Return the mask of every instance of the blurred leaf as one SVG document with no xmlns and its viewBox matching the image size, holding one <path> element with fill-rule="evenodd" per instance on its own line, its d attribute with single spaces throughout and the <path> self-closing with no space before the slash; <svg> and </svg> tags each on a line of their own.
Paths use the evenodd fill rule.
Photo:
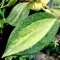
<svg viewBox="0 0 60 60">
<path fill-rule="evenodd" d="M 52 2 L 56 5 L 60 5 L 60 0 L 52 0 Z"/>
<path fill-rule="evenodd" d="M 29 13 L 29 3 L 20 3 L 16 5 L 12 10 L 10 14 L 5 21 L 5 22 L 10 24 L 11 25 L 16 26 L 19 22 L 27 17 Z"/>
<path fill-rule="evenodd" d="M 8 4 L 4 6 L 9 7 L 13 5 L 18 1 L 16 0 L 9 0 Z"/>
</svg>

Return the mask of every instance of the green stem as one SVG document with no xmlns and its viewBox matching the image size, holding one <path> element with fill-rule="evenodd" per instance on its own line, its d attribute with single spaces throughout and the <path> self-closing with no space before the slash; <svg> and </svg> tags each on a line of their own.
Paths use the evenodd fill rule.
<svg viewBox="0 0 60 60">
<path fill-rule="evenodd" d="M 45 6 L 47 9 L 51 11 L 53 15 L 57 17 L 57 19 L 60 19 L 60 14 L 58 14 L 47 6 Z"/>
<path fill-rule="evenodd" d="M 2 0 L 2 3 L 1 8 L 4 4 L 5 0 Z"/>
</svg>

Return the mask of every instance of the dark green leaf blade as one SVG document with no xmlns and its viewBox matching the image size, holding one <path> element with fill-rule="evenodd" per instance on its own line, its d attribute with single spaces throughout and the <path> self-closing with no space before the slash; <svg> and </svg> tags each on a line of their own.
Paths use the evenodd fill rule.
<svg viewBox="0 0 60 60">
<path fill-rule="evenodd" d="M 50 41 L 51 43 L 53 39 L 54 39 L 59 27 L 59 22 L 56 21 L 56 22 L 50 30 L 46 35 L 43 39 L 42 37 L 42 40 L 35 45 L 28 49 L 24 51 L 14 54 L 14 55 L 18 55 L 16 56 L 21 55 L 29 55 L 34 54 L 41 51 L 41 50 L 50 44 Z"/>
<path fill-rule="evenodd" d="M 48 15 L 46 17 L 44 17 L 45 15 L 44 14 L 41 14 L 39 15 L 39 13 L 36 14 L 35 15 L 32 15 L 33 17 L 31 18 L 31 17 L 28 18 L 29 19 L 23 20 L 24 21 L 19 24 L 19 26 L 17 25 L 16 27 L 11 34 L 7 44 L 6 51 L 5 51 L 5 54 L 3 55 L 3 57 L 8 56 L 19 52 L 18 52 L 25 51 L 26 49 L 29 49 L 30 47 L 34 46 L 35 44 L 38 43 L 50 30 L 52 26 L 54 25 L 55 22 L 56 22 L 56 19 L 54 18 L 54 16 L 51 15 L 52 14 L 44 13 Z M 34 44 L 32 44 L 31 45 L 29 44 L 31 42 L 33 43 L 34 42 Z M 50 15 L 52 18 L 47 17 L 48 16 Z M 36 42 L 34 37 L 36 37 Z M 28 45 L 26 46 L 26 43 L 27 43 Z M 31 18 L 31 21 L 30 21 L 30 18 Z M 15 45 L 18 44 L 18 46 Z M 41 18 L 40 15 L 42 16 Z M 35 16 L 37 16 L 36 18 Z M 45 20 L 44 18 L 46 18 Z M 36 23 L 35 21 L 37 21 Z M 45 24 L 44 26 L 43 24 Z M 40 35 L 38 36 L 38 34 Z M 21 38 L 23 39 L 21 40 Z M 30 38 L 32 39 L 30 40 Z M 26 42 L 24 42 L 26 40 Z M 35 19 L 37 19 L 35 20 Z M 43 19 L 41 20 L 41 19 Z M 28 22 L 30 22 L 28 23 Z M 45 30 L 46 29 L 46 31 Z M 36 30 L 34 31 L 34 30 Z M 42 31 L 40 32 L 40 31 Z M 28 36 L 30 36 L 28 37 Z M 18 41 L 18 40 L 20 40 Z M 21 41 L 19 42 L 19 41 Z M 22 44 L 22 43 L 24 43 Z M 39 16 L 39 17 L 38 16 Z M 47 17 L 47 18 L 46 17 Z M 40 19 L 40 20 L 39 19 Z M 38 20 L 39 20 L 39 21 Z M 27 26 L 27 27 L 26 27 Z M 25 28 L 24 27 L 25 27 Z M 45 27 L 46 27 L 46 28 Z M 44 28 L 45 28 L 45 29 Z M 57 29 L 58 29 L 58 28 Z M 31 30 L 30 29 L 31 29 Z M 38 33 L 37 33 L 38 32 Z M 42 32 L 42 33 L 41 33 Z M 40 33 L 40 34 L 39 34 Z M 30 35 L 31 34 L 31 35 Z M 27 36 L 28 35 L 28 36 Z M 13 38 L 14 37 L 14 38 Z M 29 40 L 29 41 L 28 40 Z M 32 41 L 31 41 L 32 40 Z M 28 43 L 27 43 L 28 42 Z M 24 47 L 25 46 L 25 47 Z M 22 47 L 23 47 L 23 48 Z M 16 50 L 17 49 L 17 50 Z"/>
</svg>

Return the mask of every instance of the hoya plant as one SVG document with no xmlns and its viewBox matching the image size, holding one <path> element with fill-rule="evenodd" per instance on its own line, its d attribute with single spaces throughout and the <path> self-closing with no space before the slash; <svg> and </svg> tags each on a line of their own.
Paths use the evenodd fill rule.
<svg viewBox="0 0 60 60">
<path fill-rule="evenodd" d="M 31 57 L 31 55 L 36 53 L 42 50 L 47 46 L 53 41 L 55 40 L 55 36 L 60 26 L 60 9 L 50 8 L 48 6 L 48 2 L 49 4 L 50 0 L 25 0 L 27 1 L 17 3 L 18 0 L 2 0 L 0 3 L 0 28 L 3 28 L 4 23 L 9 24 L 12 26 L 14 26 L 14 28 L 9 37 L 7 42 L 5 51 L 2 57 L 0 58 L 6 58 L 6 60 L 8 60 L 12 57 L 16 58 L 16 56 L 20 56 L 21 57 L 18 59 L 23 60 L 23 58 L 21 58 L 23 55 L 23 57 L 27 57 L 27 55 L 30 59 Z M 5 18 L 4 13 L 4 12 L 7 7 L 12 7 L 10 6 L 14 6 L 7 18 Z M 30 14 L 30 10 L 39 11 L 39 12 L 32 14 Z M 3 3 L 7 1 L 7 2 L 9 3 L 5 4 Z M 41 8 L 44 12 L 40 12 Z"/>
</svg>

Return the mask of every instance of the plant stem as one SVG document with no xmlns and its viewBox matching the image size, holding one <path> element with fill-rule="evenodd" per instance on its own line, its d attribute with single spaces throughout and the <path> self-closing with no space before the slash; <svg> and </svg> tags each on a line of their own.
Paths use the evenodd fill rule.
<svg viewBox="0 0 60 60">
<path fill-rule="evenodd" d="M 53 15 L 57 17 L 59 20 L 60 18 L 60 14 L 58 14 L 47 6 L 45 6 L 47 9 L 51 11 Z"/>
<path fill-rule="evenodd" d="M 1 8 L 4 4 L 5 0 L 2 0 L 2 3 Z"/>
</svg>

